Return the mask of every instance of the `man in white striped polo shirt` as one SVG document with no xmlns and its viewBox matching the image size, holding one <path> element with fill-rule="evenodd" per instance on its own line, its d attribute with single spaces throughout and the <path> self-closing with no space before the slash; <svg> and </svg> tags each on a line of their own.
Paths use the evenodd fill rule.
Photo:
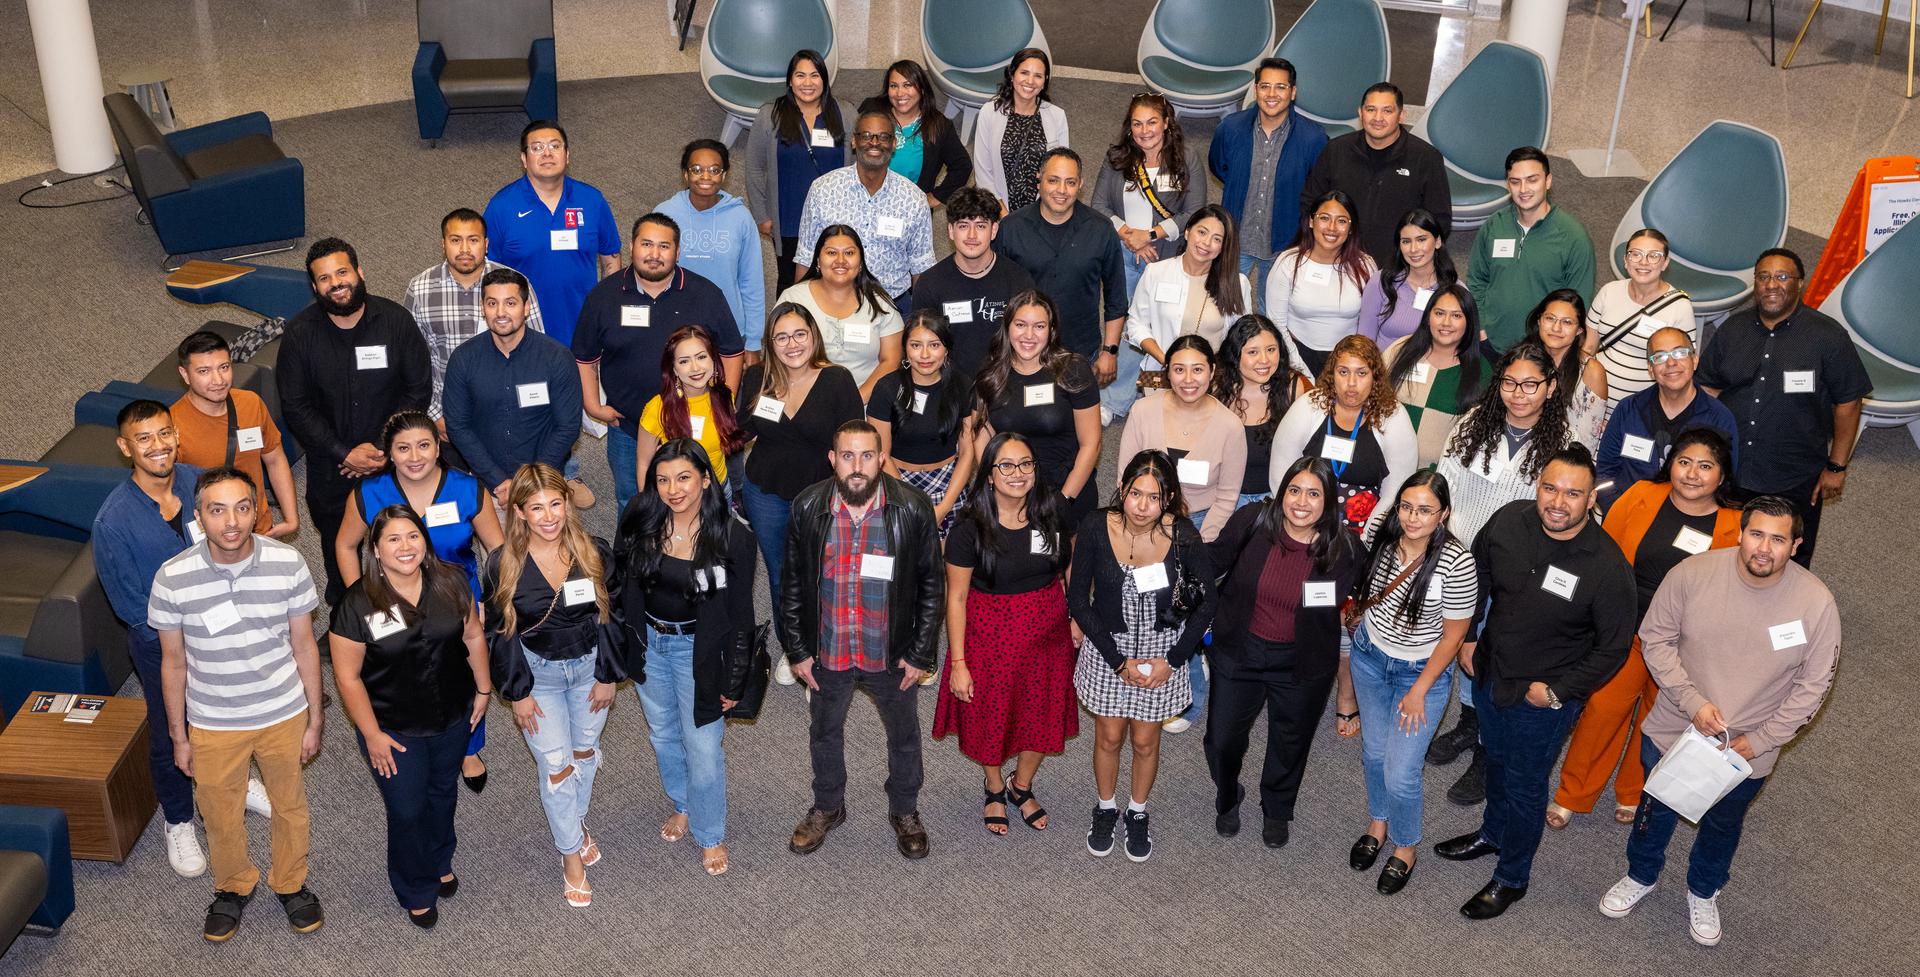
<svg viewBox="0 0 1920 977">
<path fill-rule="evenodd" d="M 177 766 L 195 781 L 196 798 L 205 826 L 217 889 L 202 931 L 210 942 L 230 939 L 261 876 L 248 857 L 244 805 L 249 764 L 256 761 L 272 802 L 272 860 L 267 882 L 280 899 L 295 932 L 318 930 L 324 921 L 318 899 L 305 887 L 310 825 L 301 768 L 320 748 L 323 718 L 319 659 L 310 616 L 320 602 L 304 559 L 291 546 L 254 533 L 256 488 L 249 475 L 224 465 L 202 474 L 195 495 L 196 514 L 205 539 L 165 562 L 154 577 L 147 616 L 162 646 L 162 685 Z"/>
</svg>

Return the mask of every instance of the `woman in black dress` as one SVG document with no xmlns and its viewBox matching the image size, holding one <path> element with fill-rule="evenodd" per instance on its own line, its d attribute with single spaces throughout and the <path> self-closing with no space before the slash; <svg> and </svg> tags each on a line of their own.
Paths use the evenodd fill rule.
<svg viewBox="0 0 1920 977">
<path fill-rule="evenodd" d="M 1016 432 L 1026 436 L 1046 481 L 1057 488 L 1067 501 L 1067 524 L 1075 527 L 1098 506 L 1098 493 L 1092 482 L 1101 451 L 1098 386 L 1087 360 L 1059 344 L 1057 309 L 1049 297 L 1030 289 L 1009 300 L 1005 329 L 995 337 L 974 388 L 978 405 L 975 421 L 975 443 L 984 444 L 998 433 Z"/>
</svg>

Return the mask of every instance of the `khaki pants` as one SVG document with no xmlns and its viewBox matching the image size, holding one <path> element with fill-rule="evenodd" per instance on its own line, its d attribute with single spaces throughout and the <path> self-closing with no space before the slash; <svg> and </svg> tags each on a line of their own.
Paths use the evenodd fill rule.
<svg viewBox="0 0 1920 977">
<path fill-rule="evenodd" d="M 272 806 L 271 828 L 272 854 L 268 885 L 276 894 L 287 895 L 299 891 L 305 883 L 309 850 L 309 811 L 303 786 L 300 753 L 307 717 L 304 709 L 300 714 L 271 726 L 253 730 L 215 730 L 189 726 L 189 739 L 193 749 L 196 800 L 206 829 L 210 861 L 217 889 L 246 895 L 252 893 L 261 875 L 249 858 L 245 803 L 250 763 L 257 762 Z"/>
</svg>

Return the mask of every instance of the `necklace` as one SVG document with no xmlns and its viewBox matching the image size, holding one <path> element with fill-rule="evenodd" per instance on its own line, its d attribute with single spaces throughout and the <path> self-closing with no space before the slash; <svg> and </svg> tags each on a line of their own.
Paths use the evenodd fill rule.
<svg viewBox="0 0 1920 977">
<path fill-rule="evenodd" d="M 1137 565 L 1136 545 L 1141 540 L 1151 535 L 1157 527 L 1151 526 L 1144 531 L 1136 533 L 1127 528 L 1123 520 L 1121 529 L 1128 537 L 1128 564 Z"/>
<path fill-rule="evenodd" d="M 670 538 L 673 543 L 682 543 L 698 529 L 699 520 L 697 514 L 689 523 L 684 530 L 670 517 Z"/>
</svg>

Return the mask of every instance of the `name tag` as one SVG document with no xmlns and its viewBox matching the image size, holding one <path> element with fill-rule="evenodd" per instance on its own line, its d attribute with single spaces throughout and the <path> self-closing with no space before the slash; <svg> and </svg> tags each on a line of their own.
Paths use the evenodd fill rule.
<svg viewBox="0 0 1920 977">
<path fill-rule="evenodd" d="M 924 391 L 914 391 L 912 399 L 912 409 L 915 414 L 924 414 L 928 403 L 928 394 Z"/>
<path fill-rule="evenodd" d="M 1430 365 L 1424 361 L 1415 364 L 1408 376 L 1408 381 L 1414 384 L 1425 384 L 1429 382 L 1432 371 Z"/>
<path fill-rule="evenodd" d="M 1027 407 L 1050 405 L 1054 403 L 1054 385 L 1050 383 L 1036 386 L 1029 386 L 1024 388 L 1024 403 Z"/>
<path fill-rule="evenodd" d="M 1435 292 L 1433 288 L 1417 288 L 1414 293 L 1413 300 L 1413 305 L 1416 310 L 1424 311 L 1429 304 Z"/>
<path fill-rule="evenodd" d="M 596 597 L 592 581 L 588 577 L 566 581 L 563 585 L 562 592 L 562 600 L 568 606 L 574 606 L 595 601 Z"/>
<path fill-rule="evenodd" d="M 1184 484 L 1201 486 L 1207 485 L 1210 468 L 1210 462 L 1203 460 L 1198 460 L 1183 458 L 1177 462 L 1177 476 L 1179 481 Z"/>
<path fill-rule="evenodd" d="M 651 306 L 621 306 L 620 323 L 622 327 L 632 327 L 645 328 L 650 326 Z"/>
<path fill-rule="evenodd" d="M 692 439 L 698 441 L 703 439 L 706 427 L 707 417 L 696 415 L 689 416 L 690 431 Z"/>
<path fill-rule="evenodd" d="M 1625 457 L 1644 462 L 1651 461 L 1654 442 L 1650 439 L 1628 434 L 1623 436 L 1622 453 Z"/>
<path fill-rule="evenodd" d="M 694 577 L 697 588 L 702 592 L 726 588 L 727 582 L 725 568 L 717 566 L 712 569 L 710 576 L 708 571 L 703 569 L 695 571 Z"/>
<path fill-rule="evenodd" d="M 725 566 L 716 566 L 711 569 L 714 589 L 723 589 L 727 587 L 727 575 Z"/>
<path fill-rule="evenodd" d="M 1546 570 L 1541 589 L 1571 601 L 1578 583 L 1578 577 L 1549 564 Z"/>
<path fill-rule="evenodd" d="M 1708 535 L 1690 527 L 1681 527 L 1673 541 L 1673 546 L 1691 554 L 1697 554 L 1705 552 L 1711 548 L 1712 538 Z"/>
<path fill-rule="evenodd" d="M 835 145 L 832 133 L 824 129 L 811 129 L 810 134 L 810 146 L 820 148 L 829 148 Z"/>
<path fill-rule="evenodd" d="M 376 640 L 382 639 L 405 630 L 406 626 L 399 607 L 396 605 L 387 611 L 373 613 L 367 617 L 366 621 L 371 639 Z"/>
<path fill-rule="evenodd" d="M 1156 175 L 1151 180 L 1156 193 L 1172 192 L 1173 186 L 1170 176 L 1162 174 Z"/>
<path fill-rule="evenodd" d="M 457 502 L 448 501 L 434 504 L 429 506 L 424 515 L 424 522 L 430 528 L 455 524 L 460 520 Z"/>
<path fill-rule="evenodd" d="M 903 236 L 905 229 L 904 223 L 900 218 L 888 216 L 879 216 L 876 221 L 876 231 L 879 236 L 885 238 L 899 238 Z"/>
<path fill-rule="evenodd" d="M 206 610 L 202 616 L 202 622 L 210 634 L 218 634 L 240 622 L 240 615 L 233 603 L 228 599 Z"/>
<path fill-rule="evenodd" d="M 1156 285 L 1154 299 L 1155 303 L 1177 304 L 1183 302 L 1185 289 L 1181 283 L 1173 282 L 1161 282 Z"/>
<path fill-rule="evenodd" d="M 784 403 L 778 399 L 762 396 L 757 402 L 753 413 L 755 417 L 778 423 L 784 416 Z"/>
<path fill-rule="evenodd" d="M 1132 568 L 1132 574 L 1137 590 L 1143 593 L 1148 593 L 1169 587 L 1168 575 L 1163 562 Z"/>
<path fill-rule="evenodd" d="M 578 229 L 567 229 L 565 230 L 550 230 L 550 250 L 559 251 L 573 251 L 578 250 Z"/>
<path fill-rule="evenodd" d="M 1650 336 L 1660 329 L 1665 327 L 1665 323 L 1649 315 L 1640 315 L 1632 333 L 1642 336 Z"/>
<path fill-rule="evenodd" d="M 196 519 L 189 520 L 186 524 L 190 539 L 196 544 L 205 540 L 206 534 Z"/>
<path fill-rule="evenodd" d="M 1492 243 L 1491 253 L 1493 258 L 1511 258 L 1515 256 L 1516 250 L 1516 240 L 1509 238 L 1504 239 L 1495 239 Z"/>
<path fill-rule="evenodd" d="M 1810 370 L 1786 371 L 1784 375 L 1784 393 L 1811 393 L 1815 391 L 1814 372 Z"/>
<path fill-rule="evenodd" d="M 843 344 L 860 345 L 870 345 L 873 341 L 873 325 L 869 323 L 850 323 L 845 325 L 842 337 Z"/>
<path fill-rule="evenodd" d="M 1445 599 L 1444 584 L 1443 579 L 1437 576 L 1430 581 L 1426 594 L 1425 604 L 1434 608 L 1443 608 Z"/>
<path fill-rule="evenodd" d="M 1030 545 L 1032 554 L 1041 555 L 1051 555 L 1052 549 L 1045 533 L 1039 529 L 1030 530 Z"/>
<path fill-rule="evenodd" d="M 890 556 L 868 553 L 862 555 L 860 570 L 860 576 L 864 578 L 891 581 L 893 577 L 894 558 Z"/>
<path fill-rule="evenodd" d="M 546 382 L 533 383 L 516 385 L 516 390 L 518 405 L 522 408 L 546 405 L 550 403 L 548 386 Z"/>
<path fill-rule="evenodd" d="M 1332 273 L 1330 268 L 1309 263 L 1304 268 L 1302 274 L 1303 280 L 1309 283 L 1323 285 L 1330 282 L 1332 278 Z"/>
<path fill-rule="evenodd" d="M 971 301 L 955 301 L 942 303 L 943 312 L 951 324 L 971 323 L 974 319 Z"/>
<path fill-rule="evenodd" d="M 1790 622 L 1770 627 L 1769 634 L 1773 650 L 1779 651 L 1806 644 L 1806 638 L 1802 620 L 1795 620 Z"/>
<path fill-rule="evenodd" d="M 1345 464 L 1353 461 L 1355 449 L 1353 440 L 1342 437 L 1329 436 L 1324 440 L 1320 454 L 1328 460 Z"/>
<path fill-rule="evenodd" d="M 386 369 L 388 365 L 386 345 L 355 347 L 356 365 L 358 370 Z"/>
<path fill-rule="evenodd" d="M 259 450 L 263 448 L 263 441 L 261 427 L 256 427 L 239 428 L 236 432 L 236 447 L 238 451 Z"/>
<path fill-rule="evenodd" d="M 1302 607 L 1334 607 L 1336 593 L 1334 581 L 1306 581 L 1303 585 Z"/>
</svg>

